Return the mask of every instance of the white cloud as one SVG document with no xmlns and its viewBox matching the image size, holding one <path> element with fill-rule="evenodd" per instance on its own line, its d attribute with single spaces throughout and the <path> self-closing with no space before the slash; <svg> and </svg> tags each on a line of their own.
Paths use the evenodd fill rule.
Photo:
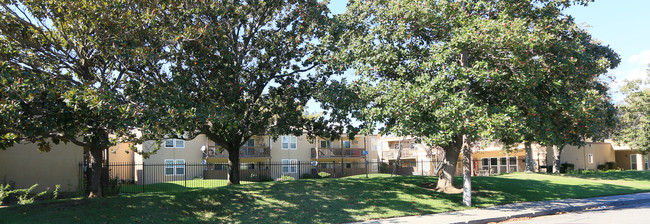
<svg viewBox="0 0 650 224">
<path fill-rule="evenodd" d="M 633 55 L 629 57 L 629 62 L 633 64 L 642 65 L 646 65 L 650 64 L 650 50 L 645 50 L 647 51 L 644 51 L 639 54 Z"/>
<path fill-rule="evenodd" d="M 613 70 L 608 73 L 608 75 L 614 76 L 614 80 L 610 81 L 610 93 L 612 97 L 614 102 L 622 102 L 624 95 L 620 93 L 620 89 L 625 83 L 625 81 L 637 80 L 638 79 L 644 80 L 648 77 L 648 73 L 645 67 L 639 67 L 637 68 L 624 70 L 620 69 Z"/>
</svg>

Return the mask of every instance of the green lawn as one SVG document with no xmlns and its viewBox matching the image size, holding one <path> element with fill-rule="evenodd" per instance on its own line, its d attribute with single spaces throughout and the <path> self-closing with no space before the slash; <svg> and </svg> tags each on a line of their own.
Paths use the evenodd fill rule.
<svg viewBox="0 0 650 224">
<path fill-rule="evenodd" d="M 194 189 L 200 189 L 221 187 L 226 186 L 228 180 L 223 180 L 219 179 L 209 180 L 196 179 L 194 180 L 188 180 L 172 181 L 161 183 L 141 185 L 120 185 L 120 192 L 132 193 L 145 192 L 163 192 L 184 191 Z M 254 183 L 247 181 L 241 181 L 241 185 L 242 184 Z"/>
<path fill-rule="evenodd" d="M 164 222 L 205 223 L 337 223 L 400 216 L 426 214 L 468 209 L 460 205 L 462 194 L 450 195 L 436 192 L 421 186 L 436 182 L 436 177 L 405 176 L 391 177 L 384 175 L 373 175 L 368 179 L 363 175 L 348 178 L 255 183 L 236 186 L 227 186 L 211 189 L 195 188 L 182 191 L 138 193 L 92 200 L 63 200 L 24 206 L 14 206 L 0 209 L 0 222 L 19 223 L 61 223 L 76 222 L 99 223 L 160 223 Z M 586 179 L 565 176 L 538 174 L 516 174 L 488 177 L 476 177 L 472 179 L 474 190 L 474 206 L 481 207 L 517 202 L 590 197 L 650 191 L 650 172 L 629 171 L 616 173 L 595 179 Z M 461 185 L 461 178 L 456 178 L 456 184 Z"/>
</svg>

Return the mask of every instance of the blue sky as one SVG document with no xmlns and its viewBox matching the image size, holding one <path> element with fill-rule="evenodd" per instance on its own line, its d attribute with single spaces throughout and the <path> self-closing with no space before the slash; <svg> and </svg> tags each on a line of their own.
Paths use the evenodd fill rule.
<svg viewBox="0 0 650 224">
<path fill-rule="evenodd" d="M 611 84 L 612 90 L 610 91 L 615 101 L 621 101 L 622 95 L 617 92 L 624 80 L 628 79 L 642 79 L 647 77 L 646 69 L 650 63 L 650 0 L 596 0 L 596 2 L 590 3 L 587 7 L 579 6 L 574 6 L 566 10 L 565 13 L 574 17 L 576 22 L 584 27 L 591 33 L 593 38 L 600 41 L 605 45 L 609 45 L 613 49 L 619 54 L 622 60 L 620 65 L 616 69 L 609 71 L 609 74 L 615 77 L 615 81 Z M 333 14 L 337 14 L 345 12 L 347 0 L 331 0 L 329 7 Z"/>
</svg>

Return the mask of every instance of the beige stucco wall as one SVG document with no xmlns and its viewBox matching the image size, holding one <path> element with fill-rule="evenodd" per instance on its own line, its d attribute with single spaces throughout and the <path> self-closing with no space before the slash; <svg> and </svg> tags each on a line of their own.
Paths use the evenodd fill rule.
<svg viewBox="0 0 650 224">
<path fill-rule="evenodd" d="M 30 187 L 34 184 L 38 183 L 39 185 L 36 191 L 43 191 L 47 188 L 54 189 L 54 185 L 61 185 L 61 191 L 77 191 L 79 186 L 79 180 L 80 170 L 79 165 L 83 160 L 83 149 L 70 143 L 57 145 L 53 144 L 50 152 L 39 152 L 36 144 L 27 143 L 25 144 L 18 144 L 6 150 L 0 150 L 0 183 L 15 183 L 17 188 L 26 188 Z"/>
<path fill-rule="evenodd" d="M 611 162 L 616 161 L 615 153 L 610 143 L 603 143 L 589 142 L 583 147 L 578 147 L 571 145 L 565 146 L 561 153 L 561 157 L 560 158 L 561 164 L 566 163 L 570 163 L 575 165 L 575 169 L 583 169 L 596 170 L 598 165 L 604 164 L 607 162 Z M 592 163 L 587 162 L 589 154 L 592 154 L 594 158 Z"/>
<path fill-rule="evenodd" d="M 145 182 L 145 184 L 156 183 L 189 179 L 196 177 L 202 177 L 204 168 L 203 164 L 203 153 L 200 149 L 207 145 L 207 137 L 204 135 L 200 135 L 191 140 L 186 140 L 184 148 L 168 148 L 164 147 L 164 141 L 161 141 L 161 145 L 159 150 L 148 158 L 144 158 L 140 155 L 136 155 L 134 161 L 137 162 L 141 161 L 144 163 L 144 167 L 141 165 L 135 167 L 136 182 L 140 183 Z M 185 175 L 165 175 L 165 170 L 164 161 L 167 159 L 184 159 L 186 164 L 185 169 Z M 140 148 L 146 152 L 152 151 L 157 141 L 145 141 Z"/>
</svg>

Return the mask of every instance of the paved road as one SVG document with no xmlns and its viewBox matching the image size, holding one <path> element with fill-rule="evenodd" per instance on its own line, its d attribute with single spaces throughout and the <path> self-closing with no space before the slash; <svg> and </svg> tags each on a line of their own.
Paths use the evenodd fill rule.
<svg viewBox="0 0 650 224">
<path fill-rule="evenodd" d="M 561 223 L 565 224 L 581 224 L 585 223 L 594 224 L 611 224 L 615 223 L 636 224 L 645 224 L 650 223 L 650 202 L 643 203 L 619 206 L 605 208 L 557 215 L 545 216 L 533 218 L 529 220 L 517 222 L 507 222 L 507 224 L 533 224 L 542 223 L 557 224 Z"/>
</svg>

